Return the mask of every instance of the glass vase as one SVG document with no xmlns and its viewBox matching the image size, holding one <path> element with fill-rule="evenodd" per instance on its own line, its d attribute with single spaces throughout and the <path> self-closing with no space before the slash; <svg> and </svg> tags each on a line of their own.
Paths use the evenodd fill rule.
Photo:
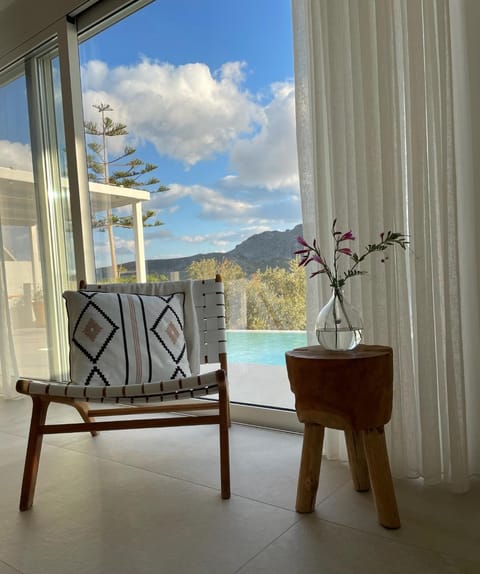
<svg viewBox="0 0 480 574">
<path fill-rule="evenodd" d="M 316 321 L 315 327 L 317 339 L 321 346 L 329 350 L 344 351 L 353 349 L 360 343 L 362 338 L 363 324 L 359 313 L 346 299 L 340 290 L 332 289 L 330 299 L 320 311 Z"/>
</svg>

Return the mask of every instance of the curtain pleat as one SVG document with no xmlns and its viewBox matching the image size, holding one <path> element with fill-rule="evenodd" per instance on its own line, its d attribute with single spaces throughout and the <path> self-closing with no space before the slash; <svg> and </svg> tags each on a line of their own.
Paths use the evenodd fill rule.
<svg viewBox="0 0 480 574">
<path fill-rule="evenodd" d="M 394 409 L 387 433 L 393 475 L 424 478 L 427 483 L 449 482 L 456 491 L 468 489 L 468 476 L 479 471 L 471 453 L 478 451 L 480 438 L 470 432 L 466 396 L 479 396 L 470 391 L 473 373 L 471 336 L 480 337 L 479 326 L 465 312 L 475 294 L 468 286 L 471 280 L 477 285 L 478 266 L 467 267 L 462 260 L 462 246 L 473 238 L 473 226 L 463 227 L 462 216 L 472 186 L 459 185 L 467 176 L 460 174 L 458 151 L 465 148 L 467 134 L 459 128 L 467 84 L 462 90 L 454 80 L 460 75 L 452 64 L 460 58 L 462 24 L 460 4 L 442 0 L 292 0 L 293 12 L 298 152 L 305 238 L 309 241 L 316 237 L 324 251 L 331 250 L 330 226 L 335 217 L 341 230 L 353 230 L 359 251 L 368 243 L 378 242 L 381 231 L 393 230 L 410 234 L 411 244 L 407 252 L 391 249 L 386 264 L 372 258 L 364 268 L 368 275 L 350 280 L 346 294 L 361 311 L 365 328 L 365 343 L 387 344 L 394 348 Z M 307 326 L 310 342 L 315 342 L 313 325 L 317 314 L 330 289 L 322 275 L 307 283 Z M 326 455 L 339 458 L 345 454 L 340 433 L 327 433 Z"/>
</svg>

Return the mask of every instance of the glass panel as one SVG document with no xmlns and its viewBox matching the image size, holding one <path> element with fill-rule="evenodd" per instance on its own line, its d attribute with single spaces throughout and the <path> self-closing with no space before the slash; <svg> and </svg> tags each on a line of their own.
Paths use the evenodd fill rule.
<svg viewBox="0 0 480 574">
<path fill-rule="evenodd" d="M 2 257 L 6 279 L 6 293 L 1 293 L 1 297 L 7 297 L 12 329 L 8 336 L 13 338 L 16 357 L 20 374 L 26 376 L 49 377 L 49 356 L 47 352 L 47 337 L 45 315 L 43 301 L 43 281 L 41 259 L 41 247 L 39 241 L 39 220 L 36 197 L 36 185 L 33 172 L 25 74 L 19 69 L 18 77 L 2 84 L 0 79 L 0 229 L 3 242 L 3 250 Z"/>
<path fill-rule="evenodd" d="M 231 396 L 234 401 L 293 409 L 293 399 L 286 376 L 284 351 L 305 344 L 305 277 L 293 259 L 297 236 L 301 234 L 301 217 L 296 154 L 290 0 L 263 0 L 202 0 L 163 0 L 150 5 L 83 41 L 80 47 L 83 98 L 94 223 L 96 271 L 98 280 L 140 280 L 145 269 L 149 279 L 194 278 L 222 274 L 227 286 Z M 137 202 L 141 204 L 146 224 L 136 238 L 132 226 L 132 204 Z"/>
<path fill-rule="evenodd" d="M 67 371 L 66 318 L 61 294 L 63 290 L 76 285 L 67 177 L 66 170 L 62 104 L 59 81 L 58 59 L 54 52 L 27 63 L 26 72 L 23 68 L 0 84 L 0 229 L 3 242 L 2 267 L 6 281 L 3 297 L 7 297 L 11 328 L 8 335 L 12 340 L 20 376 L 38 378 L 62 377 Z"/>
</svg>

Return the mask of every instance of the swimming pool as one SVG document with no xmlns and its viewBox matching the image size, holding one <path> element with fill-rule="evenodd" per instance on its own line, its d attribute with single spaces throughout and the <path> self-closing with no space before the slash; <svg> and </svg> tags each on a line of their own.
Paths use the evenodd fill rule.
<svg viewBox="0 0 480 574">
<path fill-rule="evenodd" d="M 306 332 L 302 331 L 265 331 L 243 330 L 241 331 L 227 331 L 228 359 L 229 363 L 245 363 L 265 365 L 285 365 L 285 352 L 294 348 L 308 345 Z"/>
</svg>

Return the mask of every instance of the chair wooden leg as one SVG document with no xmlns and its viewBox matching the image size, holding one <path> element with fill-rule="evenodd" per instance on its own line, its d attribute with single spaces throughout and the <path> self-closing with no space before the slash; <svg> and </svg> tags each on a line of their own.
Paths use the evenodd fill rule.
<svg viewBox="0 0 480 574">
<path fill-rule="evenodd" d="M 351 475 L 355 490 L 361 492 L 370 490 L 370 483 L 362 433 L 361 431 L 345 430 L 345 436 Z"/>
<path fill-rule="evenodd" d="M 231 419 L 231 412 L 230 403 L 228 399 L 227 404 L 227 414 L 228 424 L 229 428 L 230 428 L 232 424 Z"/>
<path fill-rule="evenodd" d="M 229 430 L 228 423 L 226 421 L 220 425 L 220 454 L 221 476 L 221 495 L 222 499 L 229 499 L 231 495 L 230 485 L 229 440 L 228 436 Z"/>
<path fill-rule="evenodd" d="M 324 436 L 324 427 L 318 424 L 306 423 L 305 425 L 300 468 L 297 488 L 296 511 L 302 513 L 308 513 L 313 511 L 315 507 L 316 496 L 318 487 Z"/>
<path fill-rule="evenodd" d="M 219 390 L 219 414 L 220 422 L 219 426 L 220 448 L 220 460 L 221 482 L 221 495 L 222 499 L 229 499 L 231 495 L 230 478 L 230 466 L 229 443 L 229 433 L 230 421 L 228 392 L 225 386 Z"/>
<path fill-rule="evenodd" d="M 28 510 L 32 505 L 33 501 L 43 438 L 43 434 L 39 431 L 39 427 L 44 425 L 50 401 L 44 397 L 32 396 L 32 412 L 23 477 L 20 501 L 20 511 Z"/>
<path fill-rule="evenodd" d="M 74 401 L 73 400 L 72 405 L 77 410 L 84 421 L 84 422 L 88 423 L 95 422 L 94 418 L 88 416 L 89 406 L 87 402 L 80 402 Z M 98 431 L 91 431 L 92 438 L 98 435 Z"/>
<path fill-rule="evenodd" d="M 369 472 L 379 523 L 386 528 L 395 529 L 401 527 L 398 511 L 388 457 L 383 426 L 378 428 L 363 431 L 364 436 L 365 450 Z"/>
</svg>

